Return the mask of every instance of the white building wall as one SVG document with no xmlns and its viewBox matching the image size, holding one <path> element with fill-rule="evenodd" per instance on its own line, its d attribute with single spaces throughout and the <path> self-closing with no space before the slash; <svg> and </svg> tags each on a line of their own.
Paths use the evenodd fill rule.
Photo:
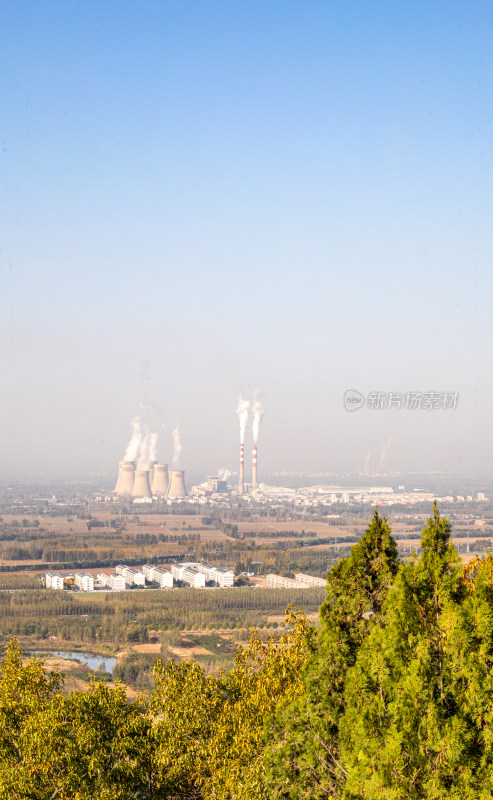
<svg viewBox="0 0 493 800">
<path fill-rule="evenodd" d="M 110 575 L 109 584 L 114 591 L 122 591 L 126 589 L 125 578 L 121 575 L 115 574 L 117 575 Z"/>
<path fill-rule="evenodd" d="M 326 583 L 325 579 L 314 576 L 307 575 L 302 573 L 298 573 L 294 575 L 296 580 L 306 584 L 307 586 L 314 587 L 318 586 L 321 587 L 325 587 Z"/>
<path fill-rule="evenodd" d="M 156 568 L 152 565 L 147 564 L 142 567 L 142 572 L 147 580 L 152 581 L 156 579 L 153 576 L 154 571 Z"/>
<path fill-rule="evenodd" d="M 266 577 L 266 584 L 267 588 L 306 588 L 307 585 L 297 580 L 282 576 L 274 574 L 268 574 Z"/>
<path fill-rule="evenodd" d="M 47 573 L 46 578 L 46 584 L 47 588 L 51 588 L 57 590 L 63 590 L 64 586 L 63 580 L 63 576 L 55 573 Z"/>
<path fill-rule="evenodd" d="M 232 571 L 221 568 L 215 568 L 210 579 L 215 581 L 221 588 L 233 587 L 234 581 L 234 574 Z"/>
<path fill-rule="evenodd" d="M 94 581 L 92 576 L 86 573 L 78 572 L 75 575 L 75 585 L 78 586 L 81 591 L 93 591 L 94 587 Z"/>
<path fill-rule="evenodd" d="M 155 568 L 153 574 L 154 575 L 153 580 L 157 582 L 163 588 L 171 588 L 173 585 L 173 577 L 172 573 L 165 569 Z"/>
<path fill-rule="evenodd" d="M 178 580 L 183 580 L 183 575 L 186 568 L 183 564 L 179 563 L 173 563 L 175 564 L 171 564 L 171 572 L 174 578 Z"/>
</svg>

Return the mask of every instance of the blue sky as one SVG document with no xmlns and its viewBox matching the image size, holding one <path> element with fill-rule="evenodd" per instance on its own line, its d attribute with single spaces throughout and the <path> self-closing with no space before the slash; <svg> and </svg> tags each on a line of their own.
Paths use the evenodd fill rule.
<svg viewBox="0 0 493 800">
<path fill-rule="evenodd" d="M 206 470 L 235 465 L 238 437 L 235 409 L 238 392 L 263 388 L 266 413 L 259 444 L 265 469 L 354 471 L 392 435 L 387 464 L 395 469 L 489 471 L 493 441 L 490 376 L 492 273 L 493 9 L 485 2 L 112 2 L 20 2 L 0 10 L 1 123 L 0 128 L 1 354 L 4 378 L 0 400 L 2 449 L 0 476 L 36 471 L 110 470 L 126 448 L 129 422 L 143 401 L 158 408 L 169 431 L 161 437 L 160 458 L 168 459 L 171 426 L 180 420 L 185 467 Z M 346 413 L 341 402 L 346 387 L 367 391 L 459 390 L 459 410 L 450 414 Z"/>
</svg>

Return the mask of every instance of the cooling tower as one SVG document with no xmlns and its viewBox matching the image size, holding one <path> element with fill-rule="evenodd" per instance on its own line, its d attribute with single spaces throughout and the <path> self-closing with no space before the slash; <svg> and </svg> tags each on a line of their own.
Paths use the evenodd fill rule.
<svg viewBox="0 0 493 800">
<path fill-rule="evenodd" d="M 160 464 L 156 463 L 154 467 L 154 472 L 151 487 L 153 496 L 166 496 L 168 489 L 169 483 L 168 464 Z"/>
<path fill-rule="evenodd" d="M 184 477 L 184 470 L 170 470 L 170 477 L 167 495 L 168 499 L 184 498 L 187 494 Z"/>
<path fill-rule="evenodd" d="M 239 494 L 244 494 L 244 447 L 243 442 L 240 446 L 240 464 L 239 479 L 239 483 L 238 490 Z"/>
<path fill-rule="evenodd" d="M 134 483 L 132 491 L 132 497 L 142 498 L 147 497 L 151 497 L 151 490 L 149 478 L 149 470 L 136 470 Z"/>
<path fill-rule="evenodd" d="M 119 473 L 117 483 L 115 489 L 115 493 L 119 495 L 131 494 L 133 489 L 135 468 L 135 462 L 131 461 L 121 461 L 119 464 Z"/>
<path fill-rule="evenodd" d="M 257 448 L 255 444 L 252 451 L 252 490 L 255 490 L 257 487 Z"/>
<path fill-rule="evenodd" d="M 151 485 L 152 487 L 152 483 L 154 476 L 154 469 L 156 464 L 158 463 L 157 460 L 152 460 L 150 461 L 149 462 L 149 477 Z"/>
</svg>

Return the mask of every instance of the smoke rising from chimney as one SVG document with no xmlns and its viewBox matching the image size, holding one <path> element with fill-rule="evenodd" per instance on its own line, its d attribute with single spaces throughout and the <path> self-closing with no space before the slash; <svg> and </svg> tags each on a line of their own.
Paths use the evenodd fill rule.
<svg viewBox="0 0 493 800">
<path fill-rule="evenodd" d="M 258 398 L 260 391 L 256 390 L 254 394 L 252 413 L 253 417 L 252 429 L 253 435 L 253 443 L 257 445 L 260 427 L 265 411 L 262 404 Z"/>
<path fill-rule="evenodd" d="M 143 426 L 142 431 L 141 439 L 138 456 L 137 467 L 138 470 L 145 470 L 149 469 L 149 453 L 150 435 L 147 426 Z"/>
<path fill-rule="evenodd" d="M 132 420 L 131 425 L 132 433 L 124 457 L 123 461 L 136 461 L 138 470 L 144 470 L 149 469 L 150 461 L 157 461 L 157 454 L 158 434 L 150 431 L 147 424 L 143 423 L 141 414 Z"/>
<path fill-rule="evenodd" d="M 179 425 L 178 423 L 172 433 L 173 443 L 173 455 L 172 464 L 174 468 L 180 468 L 181 455 L 182 447 L 180 439 Z"/>
<path fill-rule="evenodd" d="M 131 421 L 131 426 L 132 432 L 131 437 L 124 455 L 124 461 L 136 461 L 140 449 L 142 437 L 141 418 L 142 417 L 138 416 Z"/>
<path fill-rule="evenodd" d="M 149 462 L 157 461 L 157 454 L 158 434 L 154 432 L 149 434 L 149 445 L 148 449 L 149 455 Z"/>
<path fill-rule="evenodd" d="M 239 396 L 238 404 L 236 412 L 238 416 L 240 429 L 240 443 L 244 444 L 245 433 L 247 424 L 250 405 L 250 401 L 244 400 L 241 394 Z"/>
</svg>

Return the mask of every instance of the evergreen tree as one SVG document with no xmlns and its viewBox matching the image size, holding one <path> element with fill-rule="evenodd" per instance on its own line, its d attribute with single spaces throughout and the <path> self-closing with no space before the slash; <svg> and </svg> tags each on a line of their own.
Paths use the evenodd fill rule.
<svg viewBox="0 0 493 800">
<path fill-rule="evenodd" d="M 349 671 L 346 684 L 346 710 L 340 726 L 340 746 L 347 773 L 343 797 L 349 800 L 414 800 L 418 798 L 452 798 L 456 800 L 491 798 L 493 791 L 493 603 L 491 564 L 482 564 L 473 579 L 466 580 L 456 550 L 450 543 L 450 523 L 441 518 L 436 505 L 421 538 L 422 554 L 417 562 L 406 564 L 400 571 L 384 605 L 384 625 L 375 627 L 361 648 L 355 666 Z"/>
<path fill-rule="evenodd" d="M 378 621 L 384 600 L 398 568 L 397 547 L 387 520 L 376 509 L 372 521 L 358 544 L 352 548 L 350 556 L 339 561 L 330 571 L 327 580 L 326 598 L 320 610 L 322 628 L 316 653 L 309 663 L 304 674 L 305 691 L 293 704 L 281 707 L 269 728 L 265 759 L 267 777 L 266 795 L 276 800 L 283 798 L 314 800 L 340 794 L 346 777 L 346 770 L 340 759 L 338 744 L 339 721 L 344 711 L 344 687 L 347 671 L 354 664 L 361 645 L 370 630 Z"/>
</svg>

